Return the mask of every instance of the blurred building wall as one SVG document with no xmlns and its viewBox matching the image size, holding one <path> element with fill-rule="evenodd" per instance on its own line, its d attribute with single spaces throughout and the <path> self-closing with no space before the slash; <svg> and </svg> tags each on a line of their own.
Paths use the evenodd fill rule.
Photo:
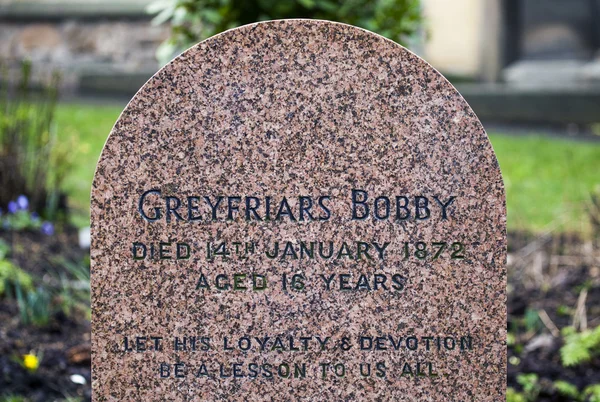
<svg viewBox="0 0 600 402">
<path fill-rule="evenodd" d="M 34 81 L 43 81 L 49 71 L 61 72 L 61 93 L 65 95 L 84 92 L 109 94 L 122 92 L 128 96 L 143 84 L 159 67 L 155 55 L 156 47 L 169 36 L 169 26 L 153 26 L 145 9 L 150 0 L 0 0 L 0 61 L 17 70 L 21 60 L 28 59 L 33 63 Z"/>
<path fill-rule="evenodd" d="M 139 74 L 141 83 L 158 68 L 153 54 L 159 43 L 168 36 L 168 26 L 157 27 L 150 25 L 150 16 L 143 11 L 152 0 L 0 0 L 0 58 L 11 61 L 29 58 L 36 64 L 65 72 L 63 83 L 77 91 L 79 84 L 85 86 L 89 83 L 92 90 L 101 89 L 121 75 Z M 504 0 L 422 0 L 425 14 L 425 39 L 417 49 L 433 66 L 451 77 L 482 78 L 486 63 L 496 66 L 497 62 L 484 55 L 486 35 L 494 36 L 496 32 L 489 26 L 490 18 L 486 8 L 488 3 L 498 3 Z"/>
<path fill-rule="evenodd" d="M 437 69 L 447 74 L 462 77 L 476 77 L 480 74 L 482 54 L 482 29 L 484 22 L 484 9 L 486 0 L 423 0 L 423 8 L 426 20 L 425 30 L 426 36 L 423 57 Z"/>
<path fill-rule="evenodd" d="M 414 49 L 455 84 L 482 119 L 501 121 L 594 123 L 599 121 L 600 99 L 600 0 L 422 0 L 425 22 L 422 40 L 415 43 Z M 169 34 L 168 26 L 153 26 L 145 9 L 150 0 L 0 0 L 0 61 L 17 62 L 27 57 L 34 62 L 34 71 L 62 71 L 63 94 L 131 97 L 159 67 L 155 57 L 155 49 Z"/>
</svg>

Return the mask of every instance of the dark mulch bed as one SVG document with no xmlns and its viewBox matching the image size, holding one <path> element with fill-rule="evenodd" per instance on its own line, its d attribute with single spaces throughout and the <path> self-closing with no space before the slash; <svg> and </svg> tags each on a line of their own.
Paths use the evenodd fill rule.
<svg viewBox="0 0 600 402">
<path fill-rule="evenodd" d="M 18 311 L 15 303 L 0 300 L 0 384 L 0 395 L 19 395 L 26 396 L 32 400 L 42 402 L 70 397 L 82 397 L 86 400 L 90 400 L 90 365 L 89 354 L 90 332 L 89 322 L 84 319 L 76 320 L 65 317 L 61 312 L 55 315 L 50 326 L 44 328 L 24 327 L 19 324 Z M 13 360 L 33 351 L 44 350 L 40 366 L 35 374 L 30 373 Z M 86 385 L 75 384 L 71 379 L 71 375 L 81 375 L 86 381 Z"/>
<path fill-rule="evenodd" d="M 522 341 L 521 350 L 514 346 L 508 348 L 509 362 L 512 356 L 519 357 L 518 364 L 508 364 L 508 385 L 518 389 L 517 375 L 521 373 L 536 373 L 540 378 L 543 390 L 538 401 L 569 401 L 570 399 L 558 395 L 553 391 L 551 383 L 557 380 L 563 380 L 573 384 L 581 390 L 589 385 L 600 383 L 600 356 L 590 362 L 566 368 L 562 365 L 559 351 L 562 345 L 561 339 L 551 336 L 546 328 L 541 328 L 535 333 L 528 334 L 524 331 L 520 333 Z M 580 286 L 591 278 L 590 267 L 580 267 L 566 271 L 566 277 L 558 287 L 553 288 L 546 292 L 539 290 L 528 290 L 518 284 L 508 298 L 508 329 L 514 328 L 519 320 L 523 319 L 527 310 L 545 311 L 559 329 L 572 324 L 572 317 L 557 312 L 564 306 L 576 307 Z M 588 328 L 592 328 L 600 324 L 600 287 L 596 285 L 590 289 L 586 300 L 588 324 Z M 540 343 L 538 348 L 533 348 L 536 341 Z M 528 351 L 528 345 L 532 346 L 532 350 Z"/>
<path fill-rule="evenodd" d="M 4 231 L 0 230 L 0 238 L 11 246 L 11 253 L 10 258 L 14 263 L 37 279 L 42 279 L 46 275 L 55 273 L 54 271 L 60 264 L 60 260 L 80 261 L 85 257 L 87 253 L 78 247 L 78 233 L 77 229 L 69 226 L 64 226 L 59 228 L 55 234 L 49 236 L 37 231 L 24 231 L 20 232 Z"/>
<path fill-rule="evenodd" d="M 573 316 L 582 290 L 586 289 L 588 295 L 585 299 L 587 327 L 592 329 L 600 324 L 600 268 L 597 263 L 598 250 L 589 244 L 586 254 L 593 253 L 590 259 L 582 256 L 584 242 L 576 235 L 561 234 L 556 236 L 552 236 L 538 246 L 536 253 L 545 263 L 539 263 L 541 270 L 537 271 L 544 283 L 534 287 L 528 273 L 534 263 L 529 261 L 509 267 L 508 320 L 508 330 L 516 336 L 517 340 L 516 344 L 508 347 L 508 386 L 521 390 L 516 377 L 522 373 L 536 373 L 540 379 L 541 392 L 538 401 L 569 401 L 573 399 L 559 395 L 554 389 L 552 383 L 558 380 L 566 381 L 578 387 L 581 392 L 586 386 L 600 383 L 600 356 L 589 362 L 571 367 L 562 366 L 559 351 L 562 345 L 560 337 L 552 336 L 549 329 L 541 321 L 537 322 L 533 329 L 524 325 L 527 314 L 544 311 L 559 330 L 573 324 Z M 509 250 L 516 254 L 534 240 L 530 235 L 517 234 L 509 237 Z M 551 265 L 551 259 L 560 260 L 562 255 L 572 260 L 570 266 Z"/>
<path fill-rule="evenodd" d="M 41 328 L 33 326 L 25 326 L 20 323 L 18 307 L 14 299 L 0 298 L 0 396 L 13 395 L 26 396 L 30 401 L 42 402 L 73 397 L 91 400 L 90 379 L 90 323 L 82 313 L 69 318 L 59 311 L 53 314 L 49 325 Z M 55 279 L 63 260 L 82 263 L 87 253 L 78 247 L 77 231 L 72 228 L 64 228 L 51 237 L 37 232 L 0 232 L 0 238 L 11 245 L 11 261 L 33 276 L 36 287 Z M 30 373 L 15 361 L 21 359 L 23 355 L 32 352 L 36 353 L 43 352 L 39 369 L 34 373 Z M 76 384 L 71 379 L 71 375 L 80 375 L 86 380 L 86 385 Z"/>
<path fill-rule="evenodd" d="M 552 337 L 544 326 L 540 323 L 534 331 L 523 326 L 524 317 L 531 311 L 545 311 L 556 326 L 562 328 L 572 323 L 572 316 L 560 312 L 565 306 L 574 309 L 584 284 L 588 290 L 586 303 L 588 327 L 600 326 L 600 269 L 592 264 L 581 263 L 570 267 L 562 267 L 552 273 L 551 286 L 533 288 L 524 278 L 526 268 L 509 268 L 508 330 L 517 336 L 517 344 L 508 348 L 508 355 L 513 364 L 508 364 L 508 386 L 520 389 L 517 379 L 518 373 L 537 373 L 541 380 L 542 392 L 538 401 L 568 401 L 552 390 L 552 382 L 559 379 L 567 381 L 582 389 L 589 384 L 600 383 L 600 357 L 588 363 L 568 368 L 562 366 L 559 353 L 561 338 Z M 90 361 L 89 356 L 90 326 L 85 317 L 67 317 L 61 313 L 55 314 L 50 325 L 43 329 L 19 324 L 17 304 L 12 299 L 0 299 L 0 395 L 22 395 L 33 401 L 46 401 L 69 397 L 78 397 L 84 400 L 90 400 Z M 77 232 L 71 228 L 60 233 L 50 237 L 37 233 L 12 233 L 0 232 L 0 237 L 13 245 L 12 259 L 15 263 L 34 276 L 38 283 L 42 283 L 54 274 L 60 266 L 57 258 L 80 262 L 87 254 L 77 247 Z M 557 235 L 544 242 L 538 251 L 548 254 L 574 254 L 582 242 L 576 235 Z M 29 373 L 12 360 L 30 352 L 43 350 L 43 358 L 39 370 L 34 374 Z M 509 251 L 516 254 L 534 240 L 533 236 L 522 233 L 509 234 Z M 79 375 L 86 379 L 86 385 L 75 384 L 71 379 L 71 375 Z M 534 341 L 538 343 L 538 347 L 533 349 Z"/>
</svg>

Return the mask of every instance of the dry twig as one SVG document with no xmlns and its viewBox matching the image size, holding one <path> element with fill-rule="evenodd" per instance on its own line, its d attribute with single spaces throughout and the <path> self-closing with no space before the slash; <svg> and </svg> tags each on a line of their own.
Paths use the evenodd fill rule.
<svg viewBox="0 0 600 402">
<path fill-rule="evenodd" d="M 559 337 L 560 335 L 560 331 L 548 315 L 546 311 L 542 309 L 538 311 L 538 313 L 539 317 L 546 327 L 554 337 Z"/>
</svg>

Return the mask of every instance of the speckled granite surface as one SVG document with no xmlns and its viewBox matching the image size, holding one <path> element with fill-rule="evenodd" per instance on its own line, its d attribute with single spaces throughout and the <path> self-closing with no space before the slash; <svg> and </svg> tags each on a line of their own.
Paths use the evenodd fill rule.
<svg viewBox="0 0 600 402">
<path fill-rule="evenodd" d="M 92 288 L 93 392 L 95 401 L 234 401 L 503 401 L 506 381 L 505 206 L 501 174 L 491 146 L 479 121 L 456 90 L 428 64 L 395 43 L 356 27 L 320 21 L 293 20 L 259 23 L 229 31 L 196 45 L 161 70 L 138 92 L 116 123 L 99 161 L 92 192 Z"/>
</svg>

